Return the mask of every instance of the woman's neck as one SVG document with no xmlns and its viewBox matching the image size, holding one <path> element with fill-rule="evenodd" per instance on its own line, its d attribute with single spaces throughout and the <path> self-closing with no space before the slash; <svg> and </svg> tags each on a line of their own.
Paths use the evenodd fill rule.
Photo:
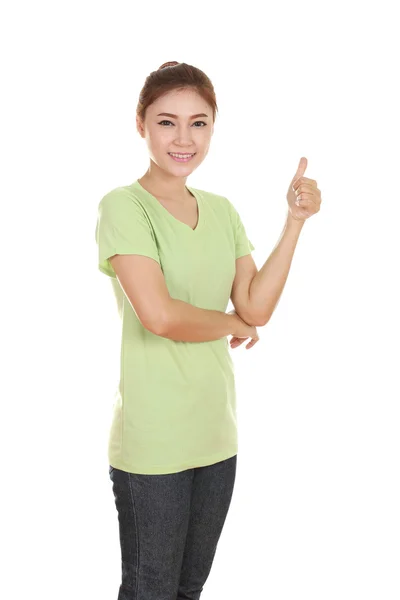
<svg viewBox="0 0 400 600">
<path fill-rule="evenodd" d="M 155 182 L 146 174 L 138 180 L 142 187 L 156 198 L 160 198 L 168 202 L 173 202 L 179 204 L 187 203 L 187 200 L 192 198 L 192 194 L 187 189 L 185 180 L 177 182 L 172 189 L 171 186 L 165 185 L 159 181 Z"/>
</svg>

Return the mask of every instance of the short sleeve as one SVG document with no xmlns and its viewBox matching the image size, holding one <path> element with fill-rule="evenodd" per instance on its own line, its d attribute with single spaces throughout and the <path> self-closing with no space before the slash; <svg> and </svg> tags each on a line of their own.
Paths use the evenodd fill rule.
<svg viewBox="0 0 400 600">
<path fill-rule="evenodd" d="M 246 255 L 250 254 L 255 248 L 251 241 L 248 239 L 244 225 L 238 212 L 231 202 L 228 200 L 231 218 L 232 225 L 234 233 L 235 245 L 235 257 L 236 259 Z"/>
<path fill-rule="evenodd" d="M 152 227 L 146 212 L 138 200 L 124 188 L 116 188 L 104 196 L 99 203 L 95 235 L 98 248 L 98 270 L 109 276 L 115 278 L 116 274 L 110 263 L 109 258 L 116 254 L 138 254 L 152 258 L 160 264 L 160 259 Z"/>
</svg>

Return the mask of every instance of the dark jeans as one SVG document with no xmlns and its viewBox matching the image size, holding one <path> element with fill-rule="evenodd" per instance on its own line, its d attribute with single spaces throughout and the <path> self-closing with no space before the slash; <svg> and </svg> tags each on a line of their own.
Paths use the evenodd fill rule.
<svg viewBox="0 0 400 600">
<path fill-rule="evenodd" d="M 230 504 L 235 480 L 237 455 L 231 458 L 208 466 L 189 469 L 181 472 L 161 475 L 134 474 L 109 466 L 109 472 L 118 515 L 121 552 L 122 582 L 119 588 L 118 600 L 198 600 L 211 569 L 217 546 Z"/>
</svg>

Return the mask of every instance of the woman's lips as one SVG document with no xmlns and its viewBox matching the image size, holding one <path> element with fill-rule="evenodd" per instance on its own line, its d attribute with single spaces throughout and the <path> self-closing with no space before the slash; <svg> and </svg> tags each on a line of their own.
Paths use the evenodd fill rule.
<svg viewBox="0 0 400 600">
<path fill-rule="evenodd" d="M 195 155 L 195 152 L 192 156 L 185 158 L 179 158 L 175 156 L 173 156 L 169 153 L 168 153 L 171 158 L 177 162 L 187 162 L 191 160 Z"/>
</svg>

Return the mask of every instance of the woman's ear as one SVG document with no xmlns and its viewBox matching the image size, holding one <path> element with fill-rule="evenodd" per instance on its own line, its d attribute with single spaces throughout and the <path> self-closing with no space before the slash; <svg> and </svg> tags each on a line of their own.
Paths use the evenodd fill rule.
<svg viewBox="0 0 400 600">
<path fill-rule="evenodd" d="M 139 116 L 137 114 L 136 118 L 136 122 L 137 130 L 143 139 L 144 135 L 144 130 L 143 123 Z"/>
</svg>

